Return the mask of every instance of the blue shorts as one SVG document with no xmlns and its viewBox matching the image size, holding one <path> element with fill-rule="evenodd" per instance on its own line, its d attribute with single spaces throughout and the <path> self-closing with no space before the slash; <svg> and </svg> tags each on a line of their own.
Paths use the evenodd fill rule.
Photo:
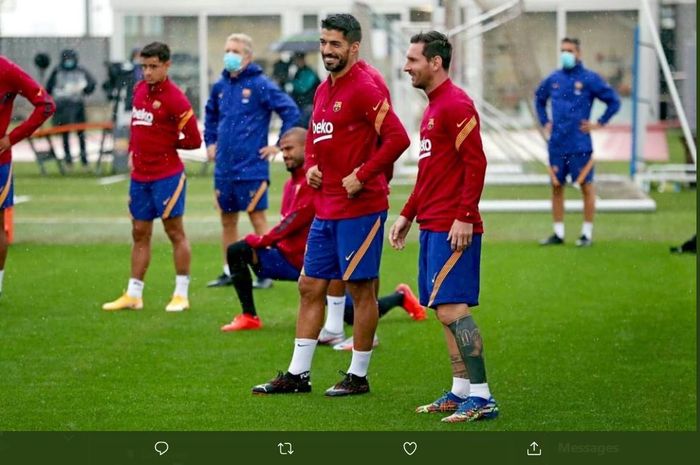
<svg viewBox="0 0 700 465">
<path fill-rule="evenodd" d="M 7 163 L 0 166 L 0 210 L 2 210 L 14 206 L 13 176 L 12 173 L 12 163 Z"/>
<path fill-rule="evenodd" d="M 480 272 L 481 234 L 473 234 L 472 244 L 462 252 L 452 252 L 447 232 L 435 232 L 420 230 L 419 272 L 418 281 L 420 300 L 421 305 L 435 309 L 438 305 L 464 303 L 471 307 L 478 306 Z"/>
<path fill-rule="evenodd" d="M 550 172 L 550 176 L 554 185 L 565 185 L 567 175 L 570 175 L 572 183 L 576 183 L 580 185 L 592 183 L 594 174 L 594 163 L 592 157 L 592 152 L 577 153 L 560 155 L 549 155 Z"/>
<path fill-rule="evenodd" d="M 384 232 L 384 225 L 387 215 L 387 211 L 383 211 L 359 217 L 336 220 L 321 220 L 316 218 L 312 223 L 307 240 L 307 244 L 302 275 L 323 279 L 341 279 L 345 281 L 355 281 L 373 279 L 378 278 L 382 251 Z"/>
<path fill-rule="evenodd" d="M 165 220 L 183 215 L 185 208 L 186 186 L 186 176 L 184 172 L 156 181 L 142 182 L 131 179 L 129 197 L 129 210 L 134 220 L 151 221 L 159 217 Z"/>
<path fill-rule="evenodd" d="M 254 249 L 254 253 L 257 255 L 258 263 L 254 266 L 254 270 L 257 276 L 262 279 L 270 278 L 268 279 L 291 281 L 297 281 L 300 275 L 300 270 L 296 268 L 290 263 L 286 259 L 280 251 L 274 247 L 260 249 Z"/>
<path fill-rule="evenodd" d="M 268 198 L 267 194 L 269 183 L 267 180 L 245 181 L 238 181 L 220 178 L 215 178 L 214 184 L 217 204 L 220 211 L 226 213 L 230 213 L 242 211 L 250 212 L 264 210 L 268 209 Z"/>
</svg>

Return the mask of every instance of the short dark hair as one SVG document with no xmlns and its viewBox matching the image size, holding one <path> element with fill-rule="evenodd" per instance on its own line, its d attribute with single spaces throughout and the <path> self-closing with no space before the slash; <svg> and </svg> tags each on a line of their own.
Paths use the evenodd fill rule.
<svg viewBox="0 0 700 465">
<path fill-rule="evenodd" d="M 323 29 L 343 31 L 344 38 L 350 43 L 361 42 L 362 36 L 361 26 L 357 19 L 350 14 L 341 13 L 343 14 L 329 14 L 326 18 L 321 21 L 321 26 Z"/>
<path fill-rule="evenodd" d="M 156 57 L 162 62 L 166 62 L 170 60 L 171 53 L 169 48 L 167 44 L 160 42 L 152 42 L 142 48 L 140 52 L 140 56 L 144 58 L 149 58 Z"/>
<path fill-rule="evenodd" d="M 421 32 L 412 36 L 410 40 L 411 44 L 420 43 L 424 43 L 423 55 L 429 60 L 439 55 L 442 59 L 442 67 L 446 70 L 448 70 L 451 62 L 452 46 L 447 37 L 447 36 L 437 31 L 430 31 L 425 33 Z"/>
<path fill-rule="evenodd" d="M 580 50 L 580 40 L 577 38 L 569 37 L 565 37 L 560 41 L 563 43 L 569 43 L 574 45 L 576 49 L 576 50 Z"/>
</svg>

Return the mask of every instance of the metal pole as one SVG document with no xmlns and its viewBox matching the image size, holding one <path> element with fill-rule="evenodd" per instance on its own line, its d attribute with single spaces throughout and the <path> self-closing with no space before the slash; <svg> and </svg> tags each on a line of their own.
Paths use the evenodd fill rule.
<svg viewBox="0 0 700 465">
<path fill-rule="evenodd" d="M 85 37 L 89 37 L 91 32 L 91 0 L 85 0 L 84 4 L 85 10 L 85 30 L 84 35 Z"/>
<path fill-rule="evenodd" d="M 678 113 L 679 118 L 684 137 L 687 143 L 689 151 L 695 164 L 697 164 L 696 148 L 695 141 L 690 130 L 684 109 L 681 104 L 676 85 L 671 74 L 670 68 L 657 31 L 656 26 L 651 14 L 648 0 L 641 0 L 642 8 L 642 12 L 646 20 L 652 41 L 657 53 L 657 57 L 662 69 L 663 74 L 666 81 L 675 107 Z"/>
<path fill-rule="evenodd" d="M 632 134 L 630 164 L 629 170 L 631 178 L 634 180 L 636 173 L 638 142 L 638 134 L 639 128 L 638 124 L 639 90 L 639 50 L 640 46 L 639 41 L 639 26 L 636 26 L 634 30 L 633 64 L 632 71 Z"/>
</svg>

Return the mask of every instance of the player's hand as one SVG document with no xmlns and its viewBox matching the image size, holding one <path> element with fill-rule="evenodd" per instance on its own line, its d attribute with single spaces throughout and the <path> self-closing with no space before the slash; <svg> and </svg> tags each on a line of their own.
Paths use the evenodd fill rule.
<svg viewBox="0 0 700 465">
<path fill-rule="evenodd" d="M 347 176 L 342 179 L 342 184 L 346 191 L 349 197 L 353 196 L 363 188 L 363 184 L 359 180 L 356 175 L 356 174 L 359 169 L 360 168 L 356 168 L 351 174 Z"/>
<path fill-rule="evenodd" d="M 2 153 L 10 148 L 12 144 L 11 143 L 9 137 L 9 135 L 5 135 L 4 137 L 0 138 L 0 153 Z"/>
<path fill-rule="evenodd" d="M 552 121 L 548 122 L 543 126 L 543 131 L 546 137 L 548 138 L 551 136 L 552 128 Z"/>
<path fill-rule="evenodd" d="M 399 215 L 397 219 L 390 229 L 389 238 L 390 245 L 397 250 L 402 250 L 405 246 L 405 240 L 408 233 L 412 224 L 405 216 Z"/>
<path fill-rule="evenodd" d="M 316 189 L 320 188 L 322 179 L 322 173 L 317 166 L 312 166 L 306 173 L 307 184 Z"/>
<path fill-rule="evenodd" d="M 473 234 L 473 224 L 455 220 L 448 234 L 447 240 L 450 241 L 451 249 L 453 251 L 461 252 L 471 245 Z"/>
<path fill-rule="evenodd" d="M 597 122 L 592 122 L 588 120 L 582 120 L 580 126 L 580 130 L 584 133 L 589 133 L 594 130 L 599 128 L 602 126 Z"/>
<path fill-rule="evenodd" d="M 269 160 L 274 159 L 274 158 L 279 152 L 279 147 L 275 145 L 270 145 L 272 146 L 266 146 L 260 149 L 259 154 L 260 152 L 260 158 Z"/>
<path fill-rule="evenodd" d="M 133 152 L 129 151 L 128 156 L 127 164 L 129 171 L 133 171 L 134 167 L 133 160 Z"/>
<path fill-rule="evenodd" d="M 210 162 L 214 162 L 215 161 L 217 144 L 212 144 L 208 146 L 207 147 L 207 158 Z"/>
</svg>

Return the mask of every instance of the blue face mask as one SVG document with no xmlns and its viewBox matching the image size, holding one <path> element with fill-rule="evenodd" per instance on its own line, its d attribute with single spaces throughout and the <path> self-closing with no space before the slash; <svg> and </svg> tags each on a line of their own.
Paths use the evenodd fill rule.
<svg viewBox="0 0 700 465">
<path fill-rule="evenodd" d="M 560 62 L 563 69 L 569 69 L 573 68 L 576 64 L 576 59 L 575 55 L 571 52 L 566 51 L 562 51 L 560 57 Z"/>
<path fill-rule="evenodd" d="M 241 55 L 231 52 L 227 52 L 224 56 L 224 65 L 225 69 L 229 72 L 236 72 L 240 70 L 242 65 L 243 58 Z"/>
<path fill-rule="evenodd" d="M 66 59 L 63 63 L 63 67 L 66 69 L 73 69 L 75 68 L 77 64 L 75 60 L 70 59 Z"/>
</svg>

